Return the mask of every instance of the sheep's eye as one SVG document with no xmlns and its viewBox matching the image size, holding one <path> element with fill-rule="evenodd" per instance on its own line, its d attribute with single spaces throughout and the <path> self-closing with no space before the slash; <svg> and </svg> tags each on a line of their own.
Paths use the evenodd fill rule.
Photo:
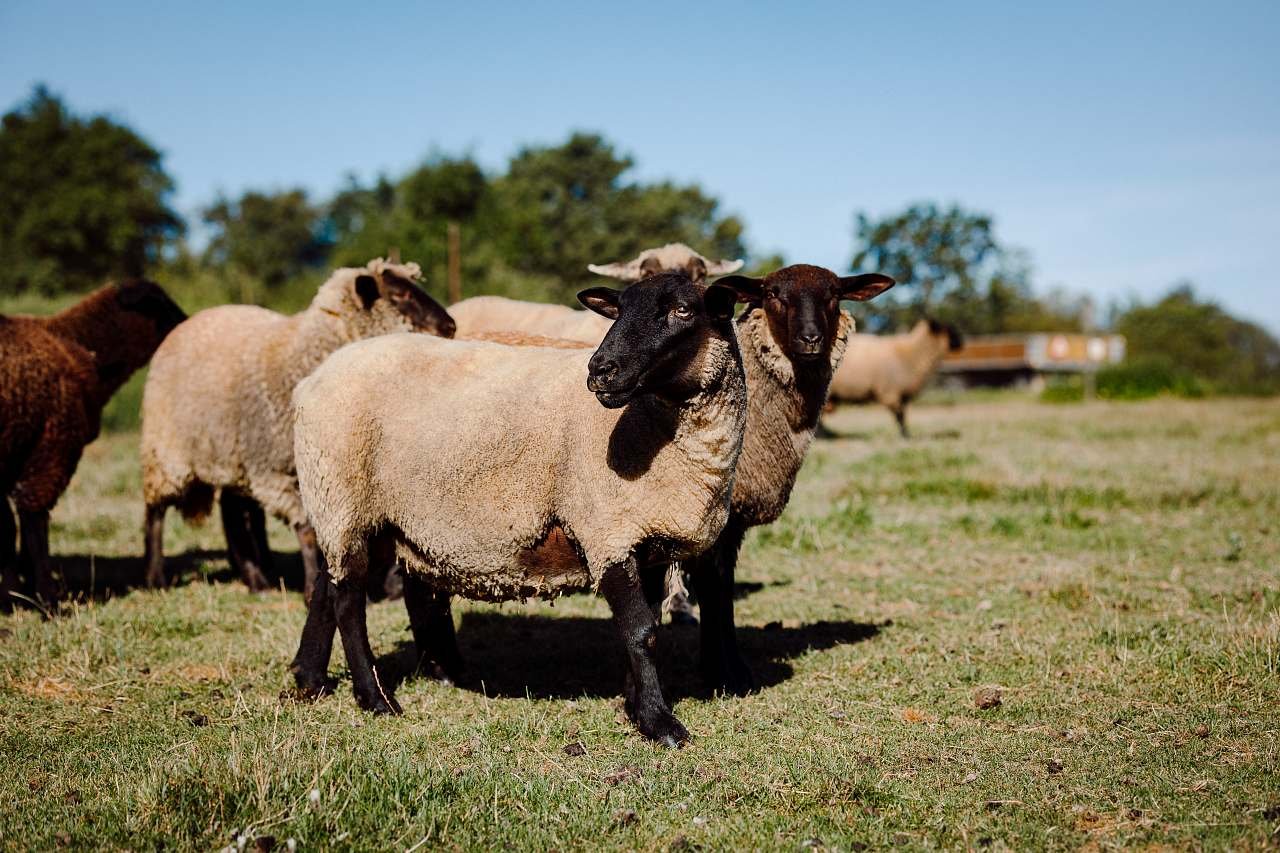
<svg viewBox="0 0 1280 853">
<path fill-rule="evenodd" d="M 687 304 L 677 304 L 672 310 L 673 314 L 680 319 L 685 320 L 689 319 L 694 315 L 692 310 Z"/>
</svg>

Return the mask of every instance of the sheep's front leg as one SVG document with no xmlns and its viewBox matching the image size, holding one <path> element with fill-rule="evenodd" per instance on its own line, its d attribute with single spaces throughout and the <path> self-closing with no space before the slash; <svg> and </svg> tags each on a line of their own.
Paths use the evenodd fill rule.
<svg viewBox="0 0 1280 853">
<path fill-rule="evenodd" d="M 304 698 L 313 700 L 334 692 L 336 683 L 328 677 L 327 670 L 337 625 L 334 602 L 334 586 L 321 556 L 318 560 L 314 591 L 308 603 L 308 612 L 299 647 L 291 666 L 299 693 Z"/>
<path fill-rule="evenodd" d="M 259 546 L 255 536 L 255 515 L 262 513 L 261 506 L 251 499 L 224 488 L 220 499 L 221 517 L 228 548 L 228 557 L 232 567 L 239 571 L 246 585 L 254 592 L 265 590 L 271 586 L 264 572 L 264 555 L 257 552 Z"/>
<path fill-rule="evenodd" d="M 409 571 L 402 571 L 403 595 L 418 655 L 418 670 L 432 678 L 447 683 L 456 682 L 464 667 L 458 646 L 453 621 L 449 594 L 435 591 L 422 579 Z"/>
<path fill-rule="evenodd" d="M 645 598 L 635 558 L 607 567 L 602 578 L 601 589 L 610 606 L 628 660 L 629 668 L 624 689 L 626 711 L 641 733 L 665 746 L 676 747 L 690 739 L 687 730 L 674 715 L 663 697 L 655 663 L 657 627 L 653 612 Z"/>
<path fill-rule="evenodd" d="M 734 590 L 737 558 L 745 533 L 744 527 L 732 518 L 713 547 L 698 559 L 693 578 L 701 609 L 702 622 L 701 641 L 701 660 L 704 679 L 709 686 L 735 695 L 746 695 L 754 690 L 755 683 L 750 669 L 743 659 L 737 643 L 734 609 Z"/>
<path fill-rule="evenodd" d="M 30 573 L 30 578 L 34 580 L 34 591 L 36 598 L 46 606 L 56 604 L 58 597 L 58 588 L 53 576 L 49 552 L 48 535 L 49 512 L 41 510 L 19 510 L 19 519 L 21 535 L 21 553 Z"/>
<path fill-rule="evenodd" d="M 344 558 L 344 578 L 330 589 L 335 597 L 335 608 L 337 621 L 357 703 L 363 708 L 378 714 L 401 714 L 402 710 L 389 691 L 385 690 L 377 673 L 367 632 L 366 613 L 366 590 L 368 563 L 367 551 Z"/>
</svg>

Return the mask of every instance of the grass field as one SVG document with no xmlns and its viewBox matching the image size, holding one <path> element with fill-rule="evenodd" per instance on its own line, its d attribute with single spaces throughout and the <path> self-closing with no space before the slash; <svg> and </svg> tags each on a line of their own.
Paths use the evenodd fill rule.
<svg viewBox="0 0 1280 853">
<path fill-rule="evenodd" d="M 745 700 L 709 697 L 696 680 L 696 629 L 663 628 L 663 678 L 694 744 L 665 752 L 640 739 L 615 706 L 622 668 L 603 602 L 583 595 L 550 605 L 460 606 L 455 612 L 470 678 L 456 688 L 410 679 L 397 688 L 405 717 L 376 720 L 358 712 L 345 681 L 339 695 L 309 706 L 281 698 L 305 610 L 296 591 L 252 595 L 227 577 L 217 524 L 190 530 L 171 518 L 168 547 L 184 569 L 181 585 L 161 593 L 123 590 L 140 571 L 140 503 L 135 434 L 110 435 L 91 447 L 55 515 L 53 545 L 73 585 L 112 589 L 48 622 L 30 611 L 0 620 L 0 846 L 12 850 L 58 846 L 214 848 L 267 837 L 304 848 L 879 848 L 1265 847 L 1278 843 L 1280 805 L 1280 401 L 1224 401 L 1062 406 L 1003 401 L 919 407 L 911 413 L 918 439 L 902 443 L 883 410 L 842 410 L 830 422 L 844 437 L 815 447 L 784 520 L 747 540 L 738 612 L 744 646 L 764 689 Z M 370 606 L 371 632 L 385 672 L 401 675 L 409 662 L 407 619 L 399 601 Z M 273 528 L 289 576 L 298 574 L 292 538 Z M 975 691 L 997 685 L 1003 703 L 981 710 Z M 331 670 L 346 677 L 339 652 Z"/>
</svg>

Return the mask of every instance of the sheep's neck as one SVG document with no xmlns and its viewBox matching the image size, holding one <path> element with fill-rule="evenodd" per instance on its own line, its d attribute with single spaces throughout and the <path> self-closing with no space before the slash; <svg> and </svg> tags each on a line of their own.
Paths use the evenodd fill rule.
<svg viewBox="0 0 1280 853">
<path fill-rule="evenodd" d="M 314 305 L 290 318 L 293 329 L 288 339 L 288 353 L 283 362 L 287 367 L 291 386 L 312 373 L 327 356 L 351 341 L 345 327 L 339 318 Z"/>
<path fill-rule="evenodd" d="M 98 382 L 94 395 L 99 404 L 104 404 L 132 374 L 150 358 L 150 351 L 135 352 L 136 342 L 122 338 L 116 318 L 117 308 L 114 304 L 112 284 L 92 293 L 74 305 L 42 321 L 48 331 L 80 346 L 94 355 L 94 367 Z"/>
<path fill-rule="evenodd" d="M 910 332 L 899 336 L 894 342 L 894 348 L 902 361 L 907 367 L 910 379 L 911 388 L 917 390 L 929 377 L 944 354 L 943 348 L 939 346 L 924 324 L 920 324 Z"/>
</svg>

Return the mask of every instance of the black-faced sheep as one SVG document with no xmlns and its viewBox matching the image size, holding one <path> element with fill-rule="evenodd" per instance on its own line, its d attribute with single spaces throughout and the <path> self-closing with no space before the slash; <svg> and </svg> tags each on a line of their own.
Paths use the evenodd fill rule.
<svg viewBox="0 0 1280 853">
<path fill-rule="evenodd" d="M 158 285 L 144 280 L 129 280 L 102 287 L 67 310 L 48 318 L 0 316 L 0 563 L 4 586 L 0 607 L 11 606 L 9 592 L 20 592 L 19 568 L 14 546 L 16 529 L 7 499 L 12 496 L 19 517 L 26 593 L 49 603 L 57 598 L 57 586 L 52 576 L 48 545 L 48 516 L 75 471 L 84 446 L 98 435 L 102 407 L 134 371 L 146 364 L 166 334 L 185 319 L 185 315 Z"/>
<path fill-rule="evenodd" d="M 147 583 L 164 586 L 163 527 L 166 507 L 177 505 L 187 518 L 200 519 L 210 511 L 215 491 L 220 491 L 221 512 L 231 562 L 252 589 L 266 588 L 269 553 L 265 531 L 265 512 L 294 528 L 302 550 L 308 596 L 316 573 L 315 541 L 301 504 L 294 471 L 291 396 L 295 385 L 335 350 L 352 341 L 397 331 L 422 331 L 450 337 L 455 325 L 445 310 L 414 283 L 421 275 L 417 264 L 393 264 L 376 258 L 363 268 L 340 268 L 320 287 L 309 308 L 291 317 L 249 305 L 228 305 L 202 311 L 177 328 L 155 355 L 144 392 L 141 452 L 146 519 Z"/>
<path fill-rule="evenodd" d="M 859 334 L 851 337 L 846 357 L 831 381 L 830 403 L 857 403 L 876 402 L 887 407 L 894 415 L 904 438 L 909 437 L 905 414 L 907 405 L 928 381 L 947 352 L 958 350 L 963 344 L 962 336 L 954 327 L 929 319 L 921 319 L 909 333 L 883 336 Z"/>
<path fill-rule="evenodd" d="M 457 337 L 464 339 L 491 332 L 515 332 L 583 342 L 596 346 L 609 330 L 610 321 L 591 312 L 565 306 L 524 301 L 495 296 L 479 296 L 463 300 L 449 307 L 458 325 Z M 588 266 L 592 272 L 629 282 L 663 272 L 683 272 L 697 285 L 709 278 L 735 272 L 743 266 L 743 260 L 710 260 L 681 243 L 672 243 L 660 247 L 646 250 L 630 261 Z"/>
<path fill-rule="evenodd" d="M 419 653 L 439 663 L 457 655 L 447 605 L 436 609 L 435 631 L 425 631 L 413 602 L 455 594 L 491 601 L 558 595 L 569 589 L 597 588 L 609 602 L 627 654 L 626 708 L 642 734 L 672 746 L 688 738 L 663 697 L 654 663 L 655 619 L 642 590 L 642 572 L 674 558 L 702 552 L 716 540 L 726 519 L 747 407 L 741 360 L 731 323 L 736 292 L 720 286 L 698 287 L 684 275 L 666 274 L 641 281 L 623 292 L 598 287 L 579 294 L 585 305 L 616 321 L 596 352 L 395 335 L 352 344 L 333 355 L 295 390 L 295 455 L 302 498 L 333 581 L 317 584 L 293 670 L 300 690 L 316 695 L 331 688 L 325 673 L 337 624 L 359 704 L 378 713 L 400 712 L 377 678 L 365 625 L 365 587 L 370 555 L 389 539 L 406 566 L 405 596 Z"/>
</svg>

